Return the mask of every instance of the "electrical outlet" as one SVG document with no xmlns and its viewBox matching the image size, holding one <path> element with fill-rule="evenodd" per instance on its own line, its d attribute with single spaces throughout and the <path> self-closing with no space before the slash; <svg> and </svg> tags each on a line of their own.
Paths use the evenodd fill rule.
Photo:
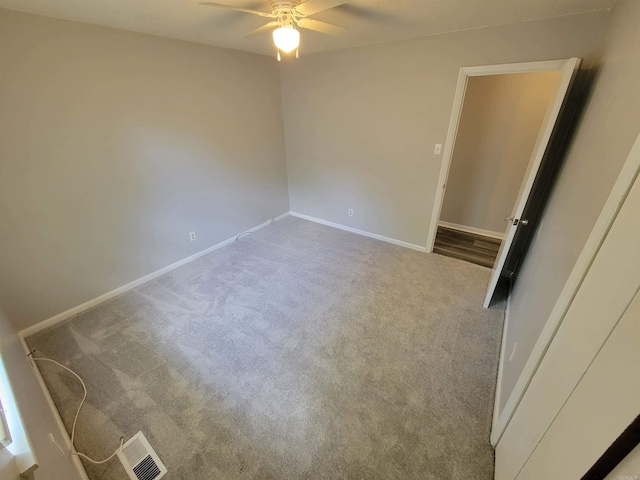
<svg viewBox="0 0 640 480">
<path fill-rule="evenodd" d="M 442 144 L 435 144 L 434 150 L 434 154 L 438 155 L 441 154 L 442 146 Z"/>
<path fill-rule="evenodd" d="M 189 235 L 190 241 L 192 242 L 196 240 L 196 232 L 190 232 Z"/>
<path fill-rule="evenodd" d="M 349 217 L 353 217 L 354 214 L 353 209 L 348 209 L 348 215 Z"/>
</svg>

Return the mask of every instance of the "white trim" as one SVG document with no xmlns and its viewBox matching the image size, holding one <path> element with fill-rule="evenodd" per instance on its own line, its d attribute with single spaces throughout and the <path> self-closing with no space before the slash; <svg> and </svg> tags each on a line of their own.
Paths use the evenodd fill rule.
<svg viewBox="0 0 640 480">
<path fill-rule="evenodd" d="M 580 58 L 572 58 L 565 61 L 560 71 L 561 75 L 561 81 L 557 88 L 554 100 L 548 108 L 543 121 L 527 168 L 510 216 L 515 219 L 521 219 L 526 205 L 530 196 L 541 165 L 553 133 L 565 106 L 568 96 L 581 62 Z M 508 255 L 513 243 L 518 227 L 516 221 L 508 223 L 505 233 L 505 237 L 501 245 L 493 267 L 483 306 L 487 308 L 489 307 Z"/>
<path fill-rule="evenodd" d="M 443 153 L 443 157 L 438 179 L 428 233 L 426 248 L 429 253 L 433 252 L 437 230 L 437 227 L 441 213 L 445 192 L 446 185 L 453 155 L 453 150 L 459 127 L 460 119 L 468 81 L 468 77 L 462 67 L 459 72 L 455 96 Z"/>
<path fill-rule="evenodd" d="M 1 397 L 0 400 L 0 444 L 5 446 L 11 442 L 11 438 L 9 434 L 8 429 L 5 427 L 6 423 L 6 419 L 5 412 L 2 406 Z"/>
<path fill-rule="evenodd" d="M 26 430 L 24 420 L 26 411 L 21 410 L 16 399 L 15 392 L 2 358 L 0 358 L 0 396 L 5 405 L 0 405 L 2 408 L 2 422 L 5 435 L 0 444 L 0 448 L 4 448 L 12 458 L 12 461 L 17 471 L 20 475 L 25 476 L 32 472 L 38 468 L 38 459 L 29 435 Z"/>
<path fill-rule="evenodd" d="M 514 73 L 528 73 L 548 71 L 560 71 L 568 60 L 551 60 L 546 61 L 519 63 L 483 66 L 469 67 L 462 67 L 459 72 L 456 90 L 442 160 L 427 238 L 426 249 L 429 253 L 433 251 L 437 229 L 443 203 L 446 185 L 453 155 L 454 148 L 459 126 L 466 89 L 469 77 L 495 75 Z"/>
<path fill-rule="evenodd" d="M 67 450 L 71 451 L 71 440 L 53 400 L 49 391 L 39 370 L 33 361 L 27 360 L 27 356 L 24 360 L 28 361 L 33 370 L 35 376 L 38 382 L 51 411 L 54 417 L 61 436 L 65 443 Z M 74 455 L 70 455 L 74 464 L 79 474 L 83 480 L 90 480 L 78 456 Z M 29 354 L 30 350 L 23 336 L 20 333 L 19 337 L 26 356 Z"/>
<path fill-rule="evenodd" d="M 506 354 L 506 342 L 509 324 L 509 316 L 511 300 L 511 291 L 510 289 L 507 297 L 506 304 L 500 351 L 498 368 L 496 380 L 496 386 L 494 398 L 494 404 L 492 420 L 492 432 L 498 428 L 498 421 L 500 417 L 500 403 L 502 392 L 502 379 L 504 367 L 504 363 Z"/>
<path fill-rule="evenodd" d="M 34 456 L 32 451 L 26 451 L 14 457 L 14 461 L 17 468 L 20 474 L 20 478 L 33 478 L 29 475 L 31 475 L 39 468 L 39 464 L 34 461 Z"/>
<path fill-rule="evenodd" d="M 629 192 L 640 172 L 640 134 L 634 144 L 598 218 L 564 287 L 552 310 L 534 347 L 491 433 L 491 442 L 494 447 L 498 443 L 521 401 L 546 352 L 566 314 L 589 269 L 600 249 Z"/>
<path fill-rule="evenodd" d="M 462 225 L 443 221 L 439 221 L 437 225 L 446 228 L 460 231 L 473 234 L 484 236 L 500 240 L 504 239 L 504 233 L 500 232 L 491 231 L 469 226 Z"/>
<path fill-rule="evenodd" d="M 524 73 L 530 73 L 562 70 L 568 59 L 555 60 L 528 62 L 524 62 L 507 64 L 489 65 L 466 67 L 461 67 L 469 77 L 477 76 L 482 76 L 503 74 Z"/>
<path fill-rule="evenodd" d="M 375 239 L 421 252 L 426 252 L 426 248 L 421 246 L 373 233 L 347 226 L 325 220 L 299 213 L 291 211 L 290 214 L 292 216 L 324 225 L 364 236 Z"/>
<path fill-rule="evenodd" d="M 9 446 L 13 441 L 13 439 L 7 416 L 8 412 L 6 411 L 12 408 L 11 402 L 16 403 L 13 397 L 13 393 L 10 387 L 10 383 L 1 358 L 0 359 L 0 448 Z M 7 403 L 4 407 L 2 403 L 4 401 Z M 15 417 L 20 417 L 19 412 Z M 15 455 L 14 451 L 9 453 L 11 453 Z"/>
<path fill-rule="evenodd" d="M 195 260 L 235 241 L 237 235 L 230 238 L 176 262 L 106 293 L 72 308 L 51 317 L 34 325 L 20 331 L 20 336 L 26 338 L 44 329 L 54 325 L 75 315 L 106 301 L 160 276 Z M 263 223 L 246 231 L 252 233 L 272 223 L 271 219 Z M 275 222 L 289 216 L 289 211 L 272 219 Z"/>
</svg>

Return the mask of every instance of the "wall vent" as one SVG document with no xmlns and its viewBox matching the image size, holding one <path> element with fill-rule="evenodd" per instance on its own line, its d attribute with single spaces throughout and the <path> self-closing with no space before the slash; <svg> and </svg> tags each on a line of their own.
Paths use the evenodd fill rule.
<svg viewBox="0 0 640 480">
<path fill-rule="evenodd" d="M 129 476 L 133 480 L 158 480 L 167 473 L 167 469 L 151 446 L 142 432 L 139 432 L 125 443 L 117 455 Z"/>
</svg>

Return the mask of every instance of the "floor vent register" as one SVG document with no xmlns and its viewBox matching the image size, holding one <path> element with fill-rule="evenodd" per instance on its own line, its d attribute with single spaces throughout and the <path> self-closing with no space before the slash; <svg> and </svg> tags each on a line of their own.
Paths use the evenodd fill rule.
<svg viewBox="0 0 640 480">
<path fill-rule="evenodd" d="M 129 476 L 133 480 L 157 480 L 163 477 L 167 473 L 167 469 L 151 446 L 142 432 L 139 432 L 125 443 L 117 455 Z"/>
</svg>

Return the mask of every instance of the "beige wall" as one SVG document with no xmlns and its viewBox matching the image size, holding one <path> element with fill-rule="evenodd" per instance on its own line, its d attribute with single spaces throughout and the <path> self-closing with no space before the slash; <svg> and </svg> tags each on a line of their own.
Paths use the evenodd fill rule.
<svg viewBox="0 0 640 480">
<path fill-rule="evenodd" d="M 594 86 L 550 201 L 520 274 L 512 295 L 506 341 L 507 359 L 516 346 L 512 359 L 504 364 L 501 405 L 505 404 L 575 263 L 640 130 L 640 91 L 637 86 L 640 73 L 640 58 L 637 54 L 637 47 L 640 43 L 640 3 L 635 0 L 620 0 L 609 15 L 601 49 L 594 68 L 597 73 Z"/>
<path fill-rule="evenodd" d="M 282 119 L 279 67 L 273 58 L 0 9 L 0 252 L 0 304 L 20 329 L 27 327 L 204 249 L 289 210 Z M 197 231 L 197 241 L 189 242 L 189 231 Z"/>
<path fill-rule="evenodd" d="M 4 407 L 14 418 L 10 425 L 13 444 L 8 446 L 16 453 L 22 453 L 30 446 L 39 466 L 35 475 L 35 480 L 52 480 L 56 479 L 78 480 L 82 478 L 69 454 L 62 454 L 50 440 L 49 436 L 50 432 L 60 446 L 65 446 L 64 440 L 52 411 L 36 378 L 28 362 L 16 329 L 4 313 L 0 309 L 0 369 L 4 368 L 4 372 L 0 372 L 0 381 L 4 382 L 5 374 L 9 381 L 13 400 L 9 406 L 10 399 L 3 398 Z M 0 446 L 0 478 L 8 480 L 18 480 L 15 467 L 9 453 Z M 22 419 L 22 428 L 17 428 L 15 424 L 16 416 Z M 16 402 L 20 412 L 15 411 Z"/>
<path fill-rule="evenodd" d="M 506 226 L 503 218 L 511 213 L 546 112 L 550 102 L 555 96 L 561 76 L 559 72 L 530 73 L 471 77 L 468 82 L 440 220 L 460 225 L 503 234 Z"/>
<path fill-rule="evenodd" d="M 437 35 L 404 41 L 301 56 L 298 61 L 285 62 L 282 67 L 282 84 L 291 210 L 418 245 L 425 246 L 442 156 L 433 155 L 434 144 L 445 141 L 460 66 L 469 66 L 590 56 L 596 47 L 607 14 L 599 12 Z M 348 217 L 348 208 L 354 208 L 354 217 Z"/>
</svg>

